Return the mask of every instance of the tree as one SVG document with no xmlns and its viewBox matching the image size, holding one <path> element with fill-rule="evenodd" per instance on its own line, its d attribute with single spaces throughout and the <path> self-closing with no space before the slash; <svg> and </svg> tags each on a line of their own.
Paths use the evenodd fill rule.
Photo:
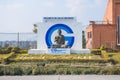
<svg viewBox="0 0 120 80">
<path fill-rule="evenodd" d="M 85 31 L 82 31 L 82 47 L 85 48 L 86 48 L 86 42 L 85 35 Z"/>
<path fill-rule="evenodd" d="M 34 26 L 33 32 L 35 33 L 39 32 L 38 31 L 37 27 L 38 29 L 37 24 L 32 25 Z"/>
</svg>

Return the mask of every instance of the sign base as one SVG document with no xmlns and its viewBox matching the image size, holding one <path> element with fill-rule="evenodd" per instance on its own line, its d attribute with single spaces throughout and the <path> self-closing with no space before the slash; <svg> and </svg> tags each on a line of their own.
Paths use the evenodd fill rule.
<svg viewBox="0 0 120 80">
<path fill-rule="evenodd" d="M 52 48 L 50 49 L 45 50 L 37 49 L 32 49 L 28 50 L 28 54 L 89 54 L 90 52 L 90 50 L 88 49 L 84 49 L 76 50 L 65 48 Z"/>
</svg>

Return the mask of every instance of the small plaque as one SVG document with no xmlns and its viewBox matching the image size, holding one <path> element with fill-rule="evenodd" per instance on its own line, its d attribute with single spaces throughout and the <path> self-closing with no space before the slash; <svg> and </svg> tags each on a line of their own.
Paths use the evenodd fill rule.
<svg viewBox="0 0 120 80">
<path fill-rule="evenodd" d="M 62 48 L 64 49 L 60 48 L 50 48 L 52 49 L 48 49 L 48 53 L 51 54 L 70 54 L 70 49 Z"/>
</svg>

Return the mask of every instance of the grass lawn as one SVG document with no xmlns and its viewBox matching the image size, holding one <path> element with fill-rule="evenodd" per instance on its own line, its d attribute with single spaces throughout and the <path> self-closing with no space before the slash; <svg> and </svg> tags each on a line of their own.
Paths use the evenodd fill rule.
<svg viewBox="0 0 120 80">
<path fill-rule="evenodd" d="M 81 65 L 85 66 L 89 66 L 93 65 L 91 66 L 101 65 L 105 66 L 106 64 L 104 63 L 109 63 L 109 60 L 112 59 L 118 63 L 120 63 L 120 53 L 104 53 L 108 55 L 103 55 L 105 56 L 104 57 L 100 55 L 86 54 L 64 54 L 60 55 L 44 54 L 34 54 L 20 53 L 16 53 L 13 55 L 14 56 L 9 58 L 10 62 L 10 64 L 27 65 L 35 65 L 40 63 L 44 63 L 43 62 L 49 65 L 53 64 L 55 65 L 59 65 L 59 64 L 61 65 L 60 63 L 62 63 L 62 65 L 69 65 L 73 66 L 73 65 L 77 66 L 81 66 Z M 10 54 L 0 54 L 0 60 L 3 59 L 7 58 Z M 105 57 L 107 56 L 107 58 Z"/>
<path fill-rule="evenodd" d="M 0 66 L 1 70 L 2 73 L 0 75 L 7 75 L 5 74 L 12 75 L 29 75 L 34 74 L 32 75 L 45 74 L 65 74 L 99 74 L 110 74 L 108 75 L 117 74 L 118 76 L 120 69 L 120 53 L 107 53 L 105 52 L 106 51 L 102 52 L 102 55 L 86 54 L 64 54 L 60 55 L 44 54 L 30 54 L 24 53 L 4 54 L 0 54 L 0 59 L 4 59 L 8 57 L 8 62 L 10 63 L 5 66 L 2 65 Z M 109 59 L 115 60 L 113 61 L 117 62 L 116 64 L 112 64 L 111 60 Z M 45 66 L 40 66 L 37 64 L 45 64 Z M 11 57 L 8 56 L 12 55 L 11 56 Z"/>
<path fill-rule="evenodd" d="M 7 58 L 10 54 L 0 54 L 0 60 Z"/>
</svg>

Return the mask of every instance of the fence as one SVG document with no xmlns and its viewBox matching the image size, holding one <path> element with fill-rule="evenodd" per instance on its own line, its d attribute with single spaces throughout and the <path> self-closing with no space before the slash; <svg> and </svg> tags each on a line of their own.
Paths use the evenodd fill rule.
<svg viewBox="0 0 120 80">
<path fill-rule="evenodd" d="M 112 21 L 90 21 L 90 24 L 112 24 Z"/>
<path fill-rule="evenodd" d="M 23 49 L 29 49 L 34 48 L 34 50 L 37 46 L 37 34 L 33 33 L 0 33 L 0 47 L 3 47 L 1 48 L 6 47 L 13 47 L 17 46 Z"/>
</svg>

